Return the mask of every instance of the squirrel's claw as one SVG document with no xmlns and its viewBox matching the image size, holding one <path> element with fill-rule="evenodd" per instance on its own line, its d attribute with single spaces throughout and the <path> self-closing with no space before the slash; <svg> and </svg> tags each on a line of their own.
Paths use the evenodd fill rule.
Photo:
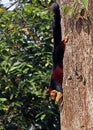
<svg viewBox="0 0 93 130">
<path fill-rule="evenodd" d="M 63 41 L 65 42 L 63 43 L 67 43 L 69 39 L 69 37 L 67 36 L 65 36 Z"/>
</svg>

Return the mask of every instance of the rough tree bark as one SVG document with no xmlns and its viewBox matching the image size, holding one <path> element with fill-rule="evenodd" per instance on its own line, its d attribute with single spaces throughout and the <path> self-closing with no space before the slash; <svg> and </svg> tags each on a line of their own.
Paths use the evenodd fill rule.
<svg viewBox="0 0 93 130">
<path fill-rule="evenodd" d="M 63 97 L 63 107 L 61 107 L 60 118 L 61 116 L 61 130 L 93 130 L 93 21 L 88 19 L 87 15 L 81 18 L 84 19 L 80 21 L 80 15 L 77 15 L 79 16 L 75 19 L 70 19 L 66 17 L 64 20 L 64 23 L 61 23 L 64 25 L 63 34 L 67 34 L 68 32 L 69 37 L 69 41 L 67 44 L 64 59 L 64 73 L 63 88 L 64 92 Z M 89 3 L 88 10 L 89 17 L 93 16 L 93 0 L 88 0 Z M 73 3 L 73 1 L 71 0 L 58 0 L 57 2 L 61 4 L 65 2 L 66 3 L 69 5 Z"/>
</svg>

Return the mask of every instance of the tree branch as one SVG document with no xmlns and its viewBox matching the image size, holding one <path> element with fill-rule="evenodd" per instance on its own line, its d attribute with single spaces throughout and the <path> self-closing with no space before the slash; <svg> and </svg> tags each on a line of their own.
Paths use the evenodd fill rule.
<svg viewBox="0 0 93 130">
<path fill-rule="evenodd" d="M 18 2 L 19 1 L 14 1 L 16 2 L 13 2 L 10 6 L 5 9 L 8 10 Z"/>
</svg>

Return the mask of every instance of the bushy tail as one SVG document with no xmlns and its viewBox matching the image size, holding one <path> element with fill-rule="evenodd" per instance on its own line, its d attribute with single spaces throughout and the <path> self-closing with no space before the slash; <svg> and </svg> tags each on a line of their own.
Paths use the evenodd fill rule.
<svg viewBox="0 0 93 130">
<path fill-rule="evenodd" d="M 60 44 L 61 40 L 61 25 L 60 20 L 61 22 L 60 10 L 59 5 L 57 3 L 53 3 L 53 5 L 51 7 L 52 12 L 54 13 L 53 26 L 53 32 L 54 44 L 54 48 L 58 45 Z"/>
</svg>

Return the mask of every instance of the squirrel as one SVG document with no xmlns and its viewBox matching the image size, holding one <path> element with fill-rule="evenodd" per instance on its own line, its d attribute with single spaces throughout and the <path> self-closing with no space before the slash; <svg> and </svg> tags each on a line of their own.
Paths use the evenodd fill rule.
<svg viewBox="0 0 93 130">
<path fill-rule="evenodd" d="M 63 97 L 63 91 L 62 87 L 63 77 L 63 60 L 65 49 L 65 45 L 68 40 L 68 39 L 67 35 L 64 39 L 65 40 L 62 40 L 61 31 L 61 23 L 60 8 L 58 4 L 57 3 L 53 3 L 51 7 L 51 9 L 54 15 L 53 22 L 53 34 L 54 42 L 54 46 L 52 54 L 53 64 L 51 76 L 50 83 L 49 87 L 46 94 L 50 96 L 50 98 L 56 101 L 56 103 L 60 103 L 58 102 L 62 101 Z"/>
</svg>

